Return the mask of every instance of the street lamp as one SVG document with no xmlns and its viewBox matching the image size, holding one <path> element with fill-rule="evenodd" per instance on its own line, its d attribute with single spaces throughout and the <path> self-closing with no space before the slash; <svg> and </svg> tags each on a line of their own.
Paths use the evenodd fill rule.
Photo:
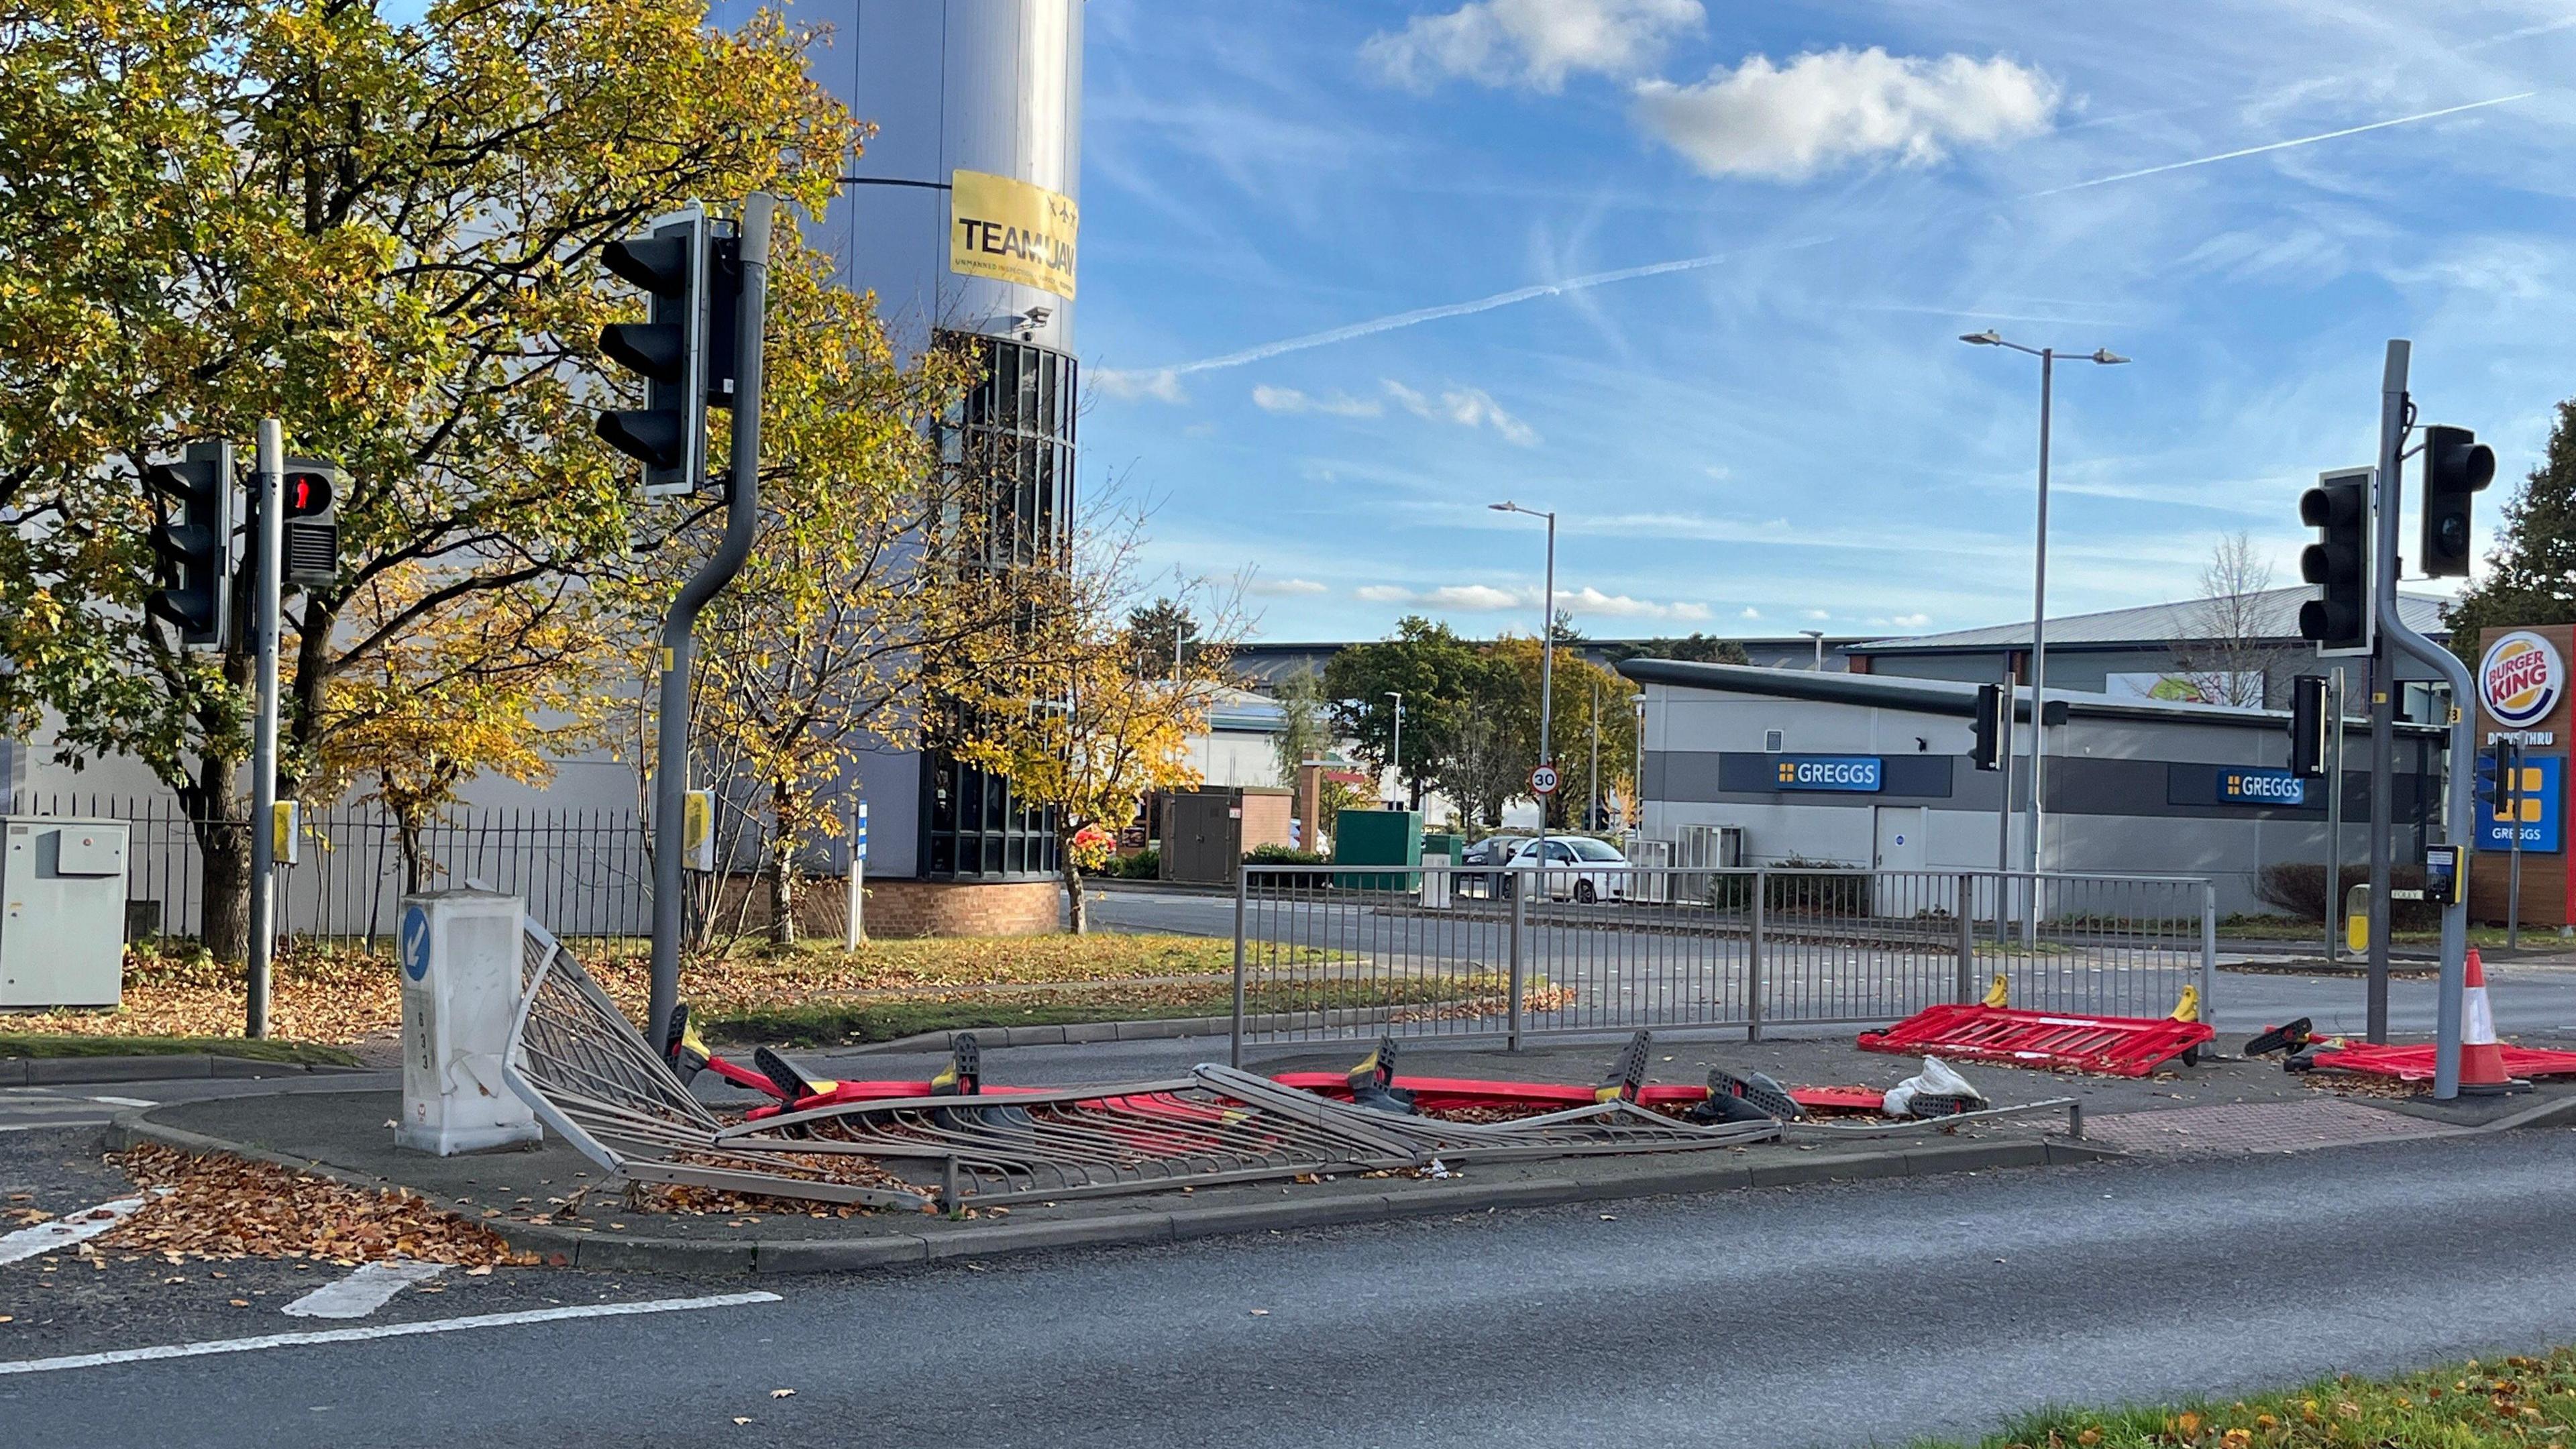
<svg viewBox="0 0 2576 1449">
<path fill-rule="evenodd" d="M 2050 348 L 2034 348 L 2005 339 L 1992 329 L 1961 336 L 1959 340 L 1972 345 L 2005 347 L 2041 359 L 2041 384 L 2032 660 L 2032 755 L 2026 812 L 2029 868 L 2035 877 L 2041 868 L 2044 731 L 2046 566 L 2048 543 L 2048 490 L 2054 361 L 2064 354 Z M 2081 358 L 2102 365 L 2124 364 L 2130 360 L 2102 348 Z M 2009 773 L 2006 777 L 2006 807 L 2009 811 Z"/>
<path fill-rule="evenodd" d="M 1542 653 L 1540 756 L 1538 763 L 1542 765 L 1549 763 L 1552 746 L 1553 571 L 1556 518 L 1555 512 L 1531 509 L 1507 500 L 1488 505 L 1493 511 L 1522 514 L 1543 519 L 1546 526 L 1546 554 L 1541 641 Z M 1541 797 L 1536 859 L 1543 892 L 1548 834 L 1547 798 Z"/>
<path fill-rule="evenodd" d="M 1401 733 L 1403 714 L 1403 693 L 1399 691 L 1388 691 L 1384 694 L 1393 701 L 1394 718 L 1390 768 L 1394 771 L 1399 791 L 1399 805 L 1410 805 L 1410 795 L 1405 790 L 1401 767 Z"/>
<path fill-rule="evenodd" d="M 1627 697 L 1633 713 L 1632 756 L 1633 782 L 1638 814 L 1636 818 L 1623 820 L 1623 827 L 1632 832 L 1642 833 L 1642 816 L 1644 801 L 1644 779 L 1647 694 L 1641 691 Z"/>
<path fill-rule="evenodd" d="M 1824 672 L 1824 631 L 1813 629 L 1803 629 L 1797 632 L 1813 641 L 1814 649 L 1814 672 Z"/>
</svg>

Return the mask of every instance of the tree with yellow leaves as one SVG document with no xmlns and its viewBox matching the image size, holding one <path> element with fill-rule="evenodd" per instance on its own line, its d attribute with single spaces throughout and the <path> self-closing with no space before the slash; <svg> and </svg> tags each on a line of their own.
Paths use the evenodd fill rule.
<svg viewBox="0 0 2576 1449">
<path fill-rule="evenodd" d="M 287 781 L 354 756 L 330 747 L 335 728 L 391 727 L 365 694 L 451 676 L 458 645 L 519 647 L 518 625 L 627 568 L 628 553 L 690 523 L 687 510 L 636 507 L 632 471 L 591 436 L 592 417 L 614 391 L 594 351 L 599 326 L 639 305 L 598 266 L 602 247 L 694 196 L 720 203 L 760 188 L 817 209 L 832 195 L 861 129 L 805 72 L 810 33 L 765 13 L 728 32 L 710 28 L 704 0 L 431 0 L 419 11 L 371 0 L 25 0 L 0 18 L 0 332 L 0 728 L 58 721 L 56 744 L 73 759 L 123 753 L 149 764 L 198 823 L 207 940 L 224 960 L 246 950 L 249 834 L 240 776 L 247 752 L 248 629 L 219 651 L 184 652 L 140 608 L 154 581 L 140 468 L 192 438 L 247 439 L 263 415 L 285 419 L 290 449 L 336 458 L 352 479 L 340 501 L 343 572 L 288 608 Z M 448 743 L 514 711 L 480 691 L 416 693 L 418 708 L 461 711 Z M 352 679 L 362 697 L 343 709 L 329 696 Z M 395 759 L 390 737 L 354 754 Z"/>
<path fill-rule="evenodd" d="M 955 704 L 956 754 L 964 762 L 1008 776 L 1018 800 L 1052 810 L 1072 932 L 1089 929 L 1076 838 L 1088 829 L 1113 835 L 1132 821 L 1148 793 L 1196 786 L 1202 777 L 1191 761 L 1193 737 L 1203 731 L 1214 696 L 1228 684 L 1231 654 L 1245 629 L 1234 591 L 1184 579 L 1168 601 L 1199 619 L 1199 631 L 1179 658 L 1149 670 L 1142 665 L 1144 643 L 1129 615 L 1143 599 L 1133 566 L 1142 538 L 1142 520 L 1111 505 L 1097 505 L 1072 552 L 1072 566 L 1027 577 L 1030 625 L 1016 640 L 1021 656 L 946 687 Z"/>
</svg>

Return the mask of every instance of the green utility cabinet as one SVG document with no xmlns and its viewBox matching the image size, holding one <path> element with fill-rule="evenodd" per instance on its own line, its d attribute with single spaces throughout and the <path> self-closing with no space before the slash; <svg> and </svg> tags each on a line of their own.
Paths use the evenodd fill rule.
<svg viewBox="0 0 2576 1449">
<path fill-rule="evenodd" d="M 1434 855 L 1445 855 L 1453 867 L 1461 865 L 1466 844 L 1465 835 L 1453 832 L 1429 832 L 1422 837 L 1421 856 L 1426 859 Z"/>
<path fill-rule="evenodd" d="M 1335 866 L 1383 866 L 1419 868 L 1423 854 L 1422 815 L 1417 811 L 1343 810 L 1336 816 L 1333 858 Z M 1380 891 L 1413 891 L 1419 888 L 1418 873 L 1336 871 L 1332 881 L 1337 889 Z"/>
</svg>

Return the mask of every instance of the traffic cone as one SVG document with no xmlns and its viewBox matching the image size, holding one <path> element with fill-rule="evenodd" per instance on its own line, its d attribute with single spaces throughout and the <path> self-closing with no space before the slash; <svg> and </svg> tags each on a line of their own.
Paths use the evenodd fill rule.
<svg viewBox="0 0 2576 1449">
<path fill-rule="evenodd" d="M 2506 1072 L 2478 952 L 2472 948 L 2466 953 L 2460 1065 L 2460 1088 L 2463 1093 L 2482 1095 L 2499 1094 L 2510 1090 L 2513 1084 Z"/>
</svg>

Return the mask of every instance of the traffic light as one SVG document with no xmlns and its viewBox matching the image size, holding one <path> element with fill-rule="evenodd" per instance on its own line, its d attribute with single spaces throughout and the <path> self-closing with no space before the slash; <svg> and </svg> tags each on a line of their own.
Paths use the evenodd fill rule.
<svg viewBox="0 0 2576 1449">
<path fill-rule="evenodd" d="M 2303 779 L 2324 777 L 2330 720 L 2328 716 L 2327 679 L 2324 675 L 2302 674 L 2294 678 L 2292 690 L 2290 771 Z"/>
<path fill-rule="evenodd" d="M 2466 577 L 2471 567 L 2471 524 L 2473 496 L 2490 485 L 2496 468 L 2492 449 L 2476 442 L 2474 432 L 2461 428 L 2429 424 L 2424 430 L 2424 499 L 2421 516 L 2421 562 L 2428 577 Z"/>
<path fill-rule="evenodd" d="M 2500 738 L 2490 748 L 2477 756 L 2474 789 L 2476 801 L 2486 807 L 2488 818 L 2518 833 L 2522 823 L 2525 779 L 2521 741 Z"/>
<path fill-rule="evenodd" d="M 709 256 L 707 220 L 700 209 L 693 207 L 656 219 L 649 234 L 613 242 L 603 252 L 602 262 L 614 273 L 645 291 L 650 298 L 649 322 L 608 324 L 600 333 L 600 348 L 609 358 L 645 378 L 646 404 L 642 409 L 604 411 L 595 427 L 602 440 L 644 464 L 643 492 L 648 495 L 689 493 L 703 474 L 706 449 L 705 402 L 709 392 Z M 731 390 L 728 374 L 723 391 L 729 401 Z"/>
<path fill-rule="evenodd" d="M 327 460 L 291 456 L 284 461 L 282 533 L 282 582 L 287 588 L 326 588 L 338 579 L 340 554 L 336 503 L 348 475 Z"/>
<path fill-rule="evenodd" d="M 1999 684 L 1987 684 L 1979 686 L 1974 717 L 1971 758 L 1975 768 L 1983 772 L 2000 769 L 2004 739 L 2007 734 L 2012 700 Z"/>
<path fill-rule="evenodd" d="M 2363 654 L 2370 651 L 2373 635 L 2369 541 L 2370 489 L 2374 470 L 2362 469 L 2320 475 L 2319 484 L 2302 495 L 2300 507 L 2301 522 L 2320 531 L 2320 540 L 2304 549 L 2300 571 L 2307 583 L 2320 586 L 2320 598 L 2303 603 L 2299 617 L 2301 635 L 2317 643 L 2321 655 Z"/>
<path fill-rule="evenodd" d="M 141 474 L 145 489 L 169 501 L 149 530 L 149 544 L 156 556 L 155 585 L 147 600 L 147 613 L 176 625 L 182 645 L 222 648 L 227 641 L 230 599 L 233 469 L 231 444 L 218 440 L 188 443 L 181 462 L 146 465 Z"/>
</svg>

